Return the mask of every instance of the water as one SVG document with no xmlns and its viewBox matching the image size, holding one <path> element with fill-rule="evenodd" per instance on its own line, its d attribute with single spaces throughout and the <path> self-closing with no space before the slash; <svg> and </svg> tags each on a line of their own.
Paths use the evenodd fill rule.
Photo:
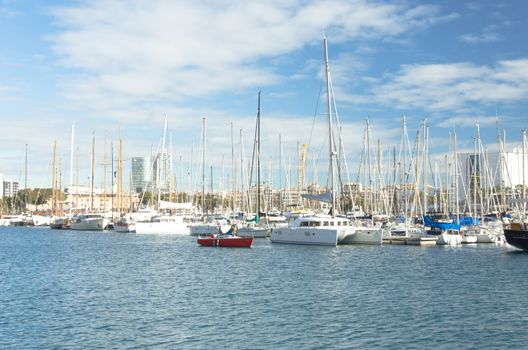
<svg viewBox="0 0 528 350">
<path fill-rule="evenodd" d="M 151 236 L 128 234 L 58 231 L 36 228 L 0 228 L 0 349 L 260 349 L 431 348 L 450 349 L 523 348 L 527 341 L 528 254 L 510 248 L 488 245 L 458 247 L 364 246 L 317 247 L 273 244 L 266 240 L 257 240 L 251 249 L 208 248 L 198 246 L 194 237 Z"/>
</svg>

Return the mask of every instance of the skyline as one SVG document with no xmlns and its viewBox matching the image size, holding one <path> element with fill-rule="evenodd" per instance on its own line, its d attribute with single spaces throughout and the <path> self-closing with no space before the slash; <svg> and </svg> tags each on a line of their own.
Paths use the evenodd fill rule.
<svg viewBox="0 0 528 350">
<path fill-rule="evenodd" d="M 237 1 L 145 1 L 49 2 L 0 0 L 0 36 L 4 44 L 0 52 L 0 122 L 2 126 L 2 141 L 0 147 L 0 173 L 23 184 L 25 143 L 29 148 L 29 187 L 50 187 L 53 141 L 57 140 L 64 168 L 68 170 L 71 125 L 75 123 L 76 139 L 84 174 L 88 172 L 92 132 L 97 136 L 96 157 L 102 162 L 102 146 L 105 129 L 115 143 L 120 132 L 124 141 L 124 158 L 149 155 L 161 138 L 165 113 L 173 134 L 174 158 L 188 157 L 192 146 L 199 148 L 202 118 L 207 117 L 209 157 L 217 168 L 223 155 L 228 168 L 231 153 L 230 124 L 234 125 L 235 135 L 243 127 L 245 137 L 246 155 L 250 154 L 256 114 L 257 91 L 262 90 L 263 158 L 277 157 L 279 132 L 284 142 L 284 152 L 295 164 L 297 143 L 310 143 L 316 152 L 324 142 L 324 135 L 311 132 L 321 84 L 323 64 L 322 36 L 328 37 L 330 67 L 349 163 L 358 162 L 362 151 L 364 121 L 369 118 L 374 139 L 381 138 L 383 149 L 400 145 L 401 115 L 407 114 L 410 139 L 426 117 L 430 126 L 431 154 L 442 155 L 448 150 L 448 134 L 455 126 L 460 150 L 472 149 L 475 124 L 480 122 L 483 141 L 495 151 L 497 118 L 507 133 L 508 150 L 520 143 L 521 129 L 527 128 L 528 50 L 522 43 L 528 26 L 523 18 L 528 12 L 528 5 L 521 1 L 442 2 L 440 6 L 417 1 L 273 1 L 265 3 Z M 324 109 L 319 102 L 316 130 L 324 121 Z"/>
</svg>

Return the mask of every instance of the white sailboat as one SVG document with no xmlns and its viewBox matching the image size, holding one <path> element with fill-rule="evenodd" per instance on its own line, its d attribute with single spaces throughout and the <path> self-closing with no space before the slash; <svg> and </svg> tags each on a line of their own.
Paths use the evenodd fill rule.
<svg viewBox="0 0 528 350">
<path fill-rule="evenodd" d="M 184 235 L 189 235 L 189 216 L 192 209 L 192 203 L 175 203 L 161 200 L 161 180 L 157 181 L 158 200 L 157 211 L 147 208 L 131 216 L 136 220 L 135 225 L 135 230 L 136 234 L 161 234 Z M 161 160 L 157 162 L 158 167 L 157 172 L 159 180 L 168 173 L 167 169 L 160 168 L 167 166 L 166 157 L 168 157 L 165 144 L 166 142 L 167 120 L 167 114 L 165 117 L 160 156 Z M 177 215 L 161 214 L 164 212 L 171 212 L 176 211 Z M 148 221 L 139 221 L 143 218 L 148 218 Z"/>
<path fill-rule="evenodd" d="M 336 176 L 335 171 L 336 153 L 333 136 L 330 80 L 329 71 L 327 41 L 325 37 L 323 40 L 324 47 L 325 69 L 327 100 L 328 126 L 329 138 L 329 157 L 330 161 L 329 174 L 329 190 L 325 193 L 317 195 L 305 195 L 305 198 L 331 203 L 331 215 L 310 215 L 298 217 L 288 227 L 284 227 L 273 229 L 271 235 L 271 242 L 276 243 L 327 245 L 334 246 L 340 243 L 362 243 L 381 244 L 382 236 L 382 228 L 373 228 L 366 230 L 351 222 L 348 218 L 336 216 L 336 197 L 334 191 L 334 187 Z"/>
</svg>

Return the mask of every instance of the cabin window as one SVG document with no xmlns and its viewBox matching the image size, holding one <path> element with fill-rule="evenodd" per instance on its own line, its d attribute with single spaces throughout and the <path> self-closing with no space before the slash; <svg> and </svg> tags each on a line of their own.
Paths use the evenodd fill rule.
<svg viewBox="0 0 528 350">
<path fill-rule="evenodd" d="M 314 222 L 314 226 L 321 226 L 321 222 Z"/>
<path fill-rule="evenodd" d="M 301 222 L 301 226 L 304 227 L 309 226 L 309 222 Z"/>
<path fill-rule="evenodd" d="M 323 224 L 323 226 L 329 226 L 329 222 L 328 221 L 324 221 Z"/>
</svg>

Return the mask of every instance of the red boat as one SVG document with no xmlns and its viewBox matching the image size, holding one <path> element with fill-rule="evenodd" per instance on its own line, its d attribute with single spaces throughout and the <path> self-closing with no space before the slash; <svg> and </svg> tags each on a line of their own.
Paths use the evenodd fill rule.
<svg viewBox="0 0 528 350">
<path fill-rule="evenodd" d="M 250 248 L 252 244 L 253 237 L 244 237 L 224 235 L 210 235 L 208 236 L 199 236 L 197 241 L 199 245 L 206 246 L 231 247 Z"/>
</svg>

